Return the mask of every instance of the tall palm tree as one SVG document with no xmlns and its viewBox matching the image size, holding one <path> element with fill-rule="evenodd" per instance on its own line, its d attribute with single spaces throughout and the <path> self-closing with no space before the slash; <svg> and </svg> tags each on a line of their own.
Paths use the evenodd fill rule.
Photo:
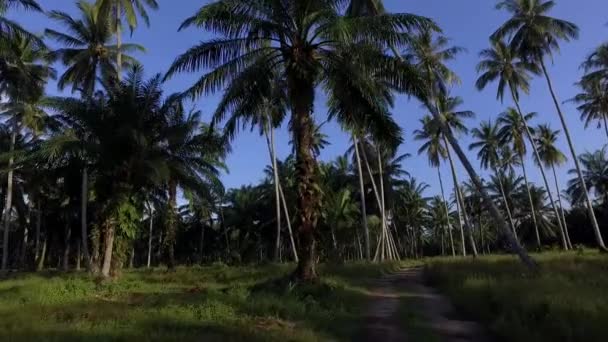
<svg viewBox="0 0 608 342">
<path fill-rule="evenodd" d="M 480 161 L 482 168 L 487 169 L 491 169 L 498 176 L 503 166 L 500 154 L 502 144 L 500 138 L 498 125 L 490 121 L 482 121 L 479 128 L 474 128 L 471 132 L 472 136 L 477 140 L 470 144 L 469 149 L 472 150 L 478 149 L 477 157 Z M 504 187 L 501 181 L 501 177 L 497 177 L 499 188 L 499 190 L 505 209 L 513 233 L 516 237 L 516 230 L 512 215 L 504 189 Z"/>
<path fill-rule="evenodd" d="M 44 87 L 48 79 L 54 77 L 55 71 L 51 68 L 47 49 L 40 46 L 28 36 L 18 34 L 9 41 L 1 41 L 3 53 L 7 58 L 0 65 L 0 93 L 8 97 L 9 101 L 2 109 L 3 116 L 8 118 L 11 125 L 12 135 L 9 151 L 12 155 L 15 150 L 16 137 L 23 128 L 30 129 L 37 134 L 41 133 L 45 120 L 46 114 L 39 104 L 44 92 Z M 8 161 L 8 175 L 3 222 L 4 227 L 3 242 L 2 269 L 5 270 L 8 266 L 8 244 L 10 217 L 12 207 L 13 191 L 13 170 L 14 156 L 11 155 Z"/>
<path fill-rule="evenodd" d="M 149 26 L 150 22 L 146 6 L 153 10 L 157 10 L 159 6 L 157 0 L 96 0 L 95 4 L 99 9 L 99 15 L 104 16 L 110 24 L 113 31 L 116 37 L 116 66 L 119 79 L 121 78 L 123 66 L 122 29 L 122 22 L 124 17 L 131 32 L 138 26 L 138 16 L 142 18 L 145 24 Z"/>
<path fill-rule="evenodd" d="M 527 152 L 527 149 L 524 136 L 525 132 L 524 124 L 518 112 L 515 108 L 508 108 L 505 112 L 501 113 L 497 120 L 497 124 L 501 127 L 499 134 L 503 143 L 511 144 L 513 150 L 519 158 L 521 166 L 525 184 L 527 190 L 530 208 L 530 212 L 533 213 L 532 218 L 536 239 L 538 249 L 541 250 L 541 243 L 539 230 L 537 220 L 534 214 L 535 210 L 525 165 L 525 156 Z M 524 116 L 524 120 L 528 121 L 535 117 L 537 113 L 530 113 Z"/>
<path fill-rule="evenodd" d="M 492 42 L 492 48 L 483 50 L 480 54 L 481 60 L 477 67 L 477 71 L 481 74 L 476 83 L 476 87 L 480 90 L 485 89 L 491 82 L 498 82 L 497 91 L 497 99 L 503 102 L 505 94 L 505 90 L 508 90 L 514 103 L 527 139 L 534 152 L 535 160 L 540 160 L 539 152 L 535 142 L 533 133 L 528 124 L 528 120 L 521 108 L 520 103 L 520 93 L 529 94 L 531 74 L 538 74 L 540 71 L 536 65 L 518 57 L 516 51 L 501 40 Z M 541 163 L 537 163 L 539 168 L 553 208 L 556 216 L 559 217 L 557 207 L 550 189 L 551 189 L 544 167 Z M 559 221 L 560 232 L 566 230 Z"/>
<path fill-rule="evenodd" d="M 437 126 L 436 122 L 429 116 L 425 116 L 421 121 L 422 129 L 414 131 L 414 139 L 424 142 L 418 151 L 419 155 L 426 153 L 428 162 L 430 166 L 436 168 L 438 176 L 441 191 L 445 217 L 447 225 L 446 229 L 449 234 L 451 250 L 453 256 L 455 256 L 455 252 L 452 233 L 450 225 L 448 203 L 447 205 L 441 172 L 441 160 L 445 160 L 447 157 L 447 152 L 441 138 L 441 133 Z"/>
<path fill-rule="evenodd" d="M 559 49 L 559 40 L 568 41 L 578 38 L 579 30 L 577 26 L 570 22 L 549 16 L 549 12 L 554 8 L 556 2 L 548 0 L 505 0 L 498 3 L 497 8 L 504 9 L 512 15 L 507 21 L 492 34 L 492 39 L 499 40 L 507 37 L 511 37 L 510 45 L 521 58 L 539 65 L 545 78 L 565 135 L 575 166 L 591 220 L 597 244 L 601 250 L 607 251 L 593 208 L 593 204 L 587 191 L 577 154 L 564 116 L 545 63 L 545 58 Z"/>
<path fill-rule="evenodd" d="M 421 91 L 415 70 L 402 64 L 397 60 L 383 54 L 377 47 L 395 43 L 405 45 L 410 29 L 434 25 L 427 19 L 409 14 L 386 14 L 381 21 L 371 18 L 349 18 L 341 15 L 334 1 L 324 0 L 287 1 L 271 0 L 253 0 L 247 4 L 226 0 L 221 0 L 204 6 L 193 16 L 185 21 L 181 27 L 197 26 L 219 33 L 221 38 L 199 44 L 177 58 L 168 72 L 167 78 L 179 72 L 194 72 L 211 69 L 184 93 L 194 98 L 228 86 L 215 116 L 216 121 L 222 120 L 235 99 L 245 96 L 275 70 L 287 81 L 287 96 L 291 114 L 291 129 L 296 148 L 297 192 L 300 244 L 300 261 L 294 275 L 296 279 L 307 280 L 316 278 L 314 263 L 315 244 L 314 233 L 318 217 L 319 195 L 315 181 L 316 161 L 312 153 L 313 132 L 314 128 L 312 114 L 315 90 L 318 85 L 324 85 L 329 94 L 349 90 L 351 94 L 365 94 L 377 98 L 378 89 L 371 88 L 370 73 L 399 90 Z M 366 112 L 367 118 L 388 116 L 386 107 L 370 103 L 371 112 Z M 343 112 L 334 116 L 341 121 L 347 121 L 347 117 L 361 113 Z M 372 127 L 376 120 L 362 118 L 357 122 L 365 122 Z M 341 82 L 350 75 L 350 83 Z M 356 53 L 347 55 L 342 52 L 348 50 Z M 236 19 L 232 13 L 241 13 Z"/>
<path fill-rule="evenodd" d="M 594 50 L 586 59 L 581 66 L 584 70 L 586 74 L 584 76 L 582 81 L 586 83 L 589 82 L 594 82 L 596 81 L 605 84 L 608 82 L 608 43 L 604 43 Z"/>
<path fill-rule="evenodd" d="M 553 172 L 554 179 L 557 196 L 557 200 L 561 209 L 561 215 L 556 217 L 561 218 L 563 227 L 570 249 L 572 245 L 570 241 L 568 228 L 565 216 L 565 212 L 561 197 L 561 191 L 560 189 L 556 171 L 556 166 L 560 166 L 567 162 L 567 157 L 557 148 L 556 143 L 558 139 L 559 131 L 554 131 L 547 125 L 540 125 L 534 130 L 536 131 L 535 142 L 538 147 L 540 157 L 538 163 L 542 162 L 546 167 L 550 167 Z M 551 192 L 549 188 L 549 193 Z"/>
<path fill-rule="evenodd" d="M 586 185 L 588 189 L 593 190 L 595 195 L 599 202 L 605 206 L 608 206 L 608 147 L 604 146 L 603 148 L 594 152 L 586 152 L 579 157 L 583 166 L 583 173 Z M 567 191 L 574 200 L 576 201 L 582 197 L 582 190 L 575 178 L 569 181 Z M 574 175 L 576 171 L 571 169 L 569 173 Z"/>
<path fill-rule="evenodd" d="M 81 0 L 77 4 L 81 15 L 81 19 L 75 19 L 66 13 L 58 11 L 50 12 L 49 17 L 65 28 L 66 32 L 49 29 L 45 31 L 46 36 L 65 46 L 53 52 L 53 55 L 60 59 L 67 68 L 58 81 L 58 86 L 61 91 L 68 85 L 72 85 L 72 91 L 80 91 L 87 96 L 92 96 L 98 78 L 105 79 L 109 77 L 114 77 L 117 73 L 117 66 L 115 62 L 118 54 L 122 54 L 122 60 L 129 65 L 136 63 L 135 59 L 126 53 L 136 51 L 146 51 L 142 46 L 135 44 L 123 44 L 119 47 L 110 43 L 112 36 L 112 30 L 109 24 L 109 18 L 99 14 L 99 8 L 91 3 Z"/>
</svg>

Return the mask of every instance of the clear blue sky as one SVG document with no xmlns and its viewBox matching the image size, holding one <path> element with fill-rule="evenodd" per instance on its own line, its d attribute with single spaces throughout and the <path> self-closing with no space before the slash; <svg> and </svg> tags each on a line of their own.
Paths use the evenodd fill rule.
<svg viewBox="0 0 608 342">
<path fill-rule="evenodd" d="M 495 0 L 385 0 L 385 5 L 390 12 L 408 12 L 430 17 L 436 21 L 456 45 L 466 48 L 468 52 L 461 55 L 452 66 L 462 79 L 462 85 L 455 88 L 453 92 L 464 99 L 465 105 L 461 108 L 473 110 L 477 114 L 477 118 L 468 122 L 469 127 L 475 127 L 480 120 L 494 118 L 511 103 L 501 104 L 495 100 L 495 90 L 493 86 L 480 93 L 474 87 L 476 76 L 475 67 L 478 61 L 478 52 L 488 46 L 488 37 L 507 17 L 494 9 Z M 581 28 L 581 36 L 579 40 L 562 46 L 561 54 L 556 56 L 550 71 L 553 78 L 558 96 L 564 101 L 574 96 L 576 89 L 573 84 L 580 78 L 579 64 L 592 49 L 608 39 L 608 2 L 604 0 L 558 0 L 553 15 L 576 23 Z M 138 57 L 145 66 L 148 75 L 165 71 L 176 56 L 197 42 L 211 37 L 204 32 L 195 30 L 176 32 L 180 23 L 208 0 L 159 0 L 161 11 L 150 14 L 152 24 L 149 29 L 143 25 L 130 37 L 125 37 L 127 41 L 143 44 L 148 51 Z M 234 151 L 228 159 L 230 172 L 222 178 L 228 188 L 256 182 L 262 178 L 262 171 L 268 162 L 268 153 L 263 139 L 255 133 L 242 132 L 234 142 Z M 402 96 L 397 102 L 393 111 L 395 117 L 405 132 L 405 143 L 401 148 L 401 153 L 409 152 L 414 156 L 404 163 L 404 167 L 415 177 L 431 185 L 429 194 L 439 192 L 436 171 L 429 169 L 425 156 L 416 156 L 419 143 L 412 140 L 412 132 L 419 127 L 419 120 L 424 113 L 419 104 Z M 536 123 L 550 123 L 553 128 L 561 128 L 543 78 L 533 81 L 531 94 L 522 100 L 523 109 L 528 112 L 534 111 L 540 113 Z M 586 131 L 579 119 L 579 114 L 571 104 L 563 104 L 578 153 L 597 150 L 608 141 L 605 135 L 593 126 Z M 348 145 L 348 137 L 342 133 L 337 125 L 331 123 L 324 126 L 324 131 L 330 138 L 332 145 L 322 152 L 321 159 L 330 160 L 343 153 Z M 32 31 L 41 32 L 47 27 L 57 27 L 42 15 L 13 11 L 10 16 Z M 56 9 L 76 15 L 75 0 L 38 0 L 45 10 Z M 166 84 L 167 92 L 182 91 L 192 84 L 197 75 L 179 75 Z M 281 159 L 290 153 L 288 130 L 284 126 L 278 133 L 278 151 Z M 197 100 L 197 105 L 204 111 L 206 121 L 210 116 L 219 98 L 219 94 Z M 325 121 L 325 110 L 322 99 L 318 99 L 315 112 L 318 122 Z M 542 183 L 539 171 L 529 166 L 532 182 Z M 571 158 L 568 165 L 558 172 L 565 184 L 567 170 L 572 166 Z M 563 138 L 559 145 L 568 156 L 566 143 Z M 466 137 L 461 137 L 461 144 L 468 147 L 470 140 Z M 465 172 L 458 164 L 461 180 L 465 179 Z M 446 186 L 451 189 L 452 182 L 445 176 Z M 52 85 L 48 92 L 57 92 L 56 87 Z M 474 153 L 468 153 L 475 164 Z"/>
</svg>

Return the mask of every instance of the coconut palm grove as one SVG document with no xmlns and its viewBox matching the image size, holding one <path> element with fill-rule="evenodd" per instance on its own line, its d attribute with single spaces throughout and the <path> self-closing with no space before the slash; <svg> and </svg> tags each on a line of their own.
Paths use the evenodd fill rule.
<svg viewBox="0 0 608 342">
<path fill-rule="evenodd" d="M 532 341 L 608 341 L 608 169 L 608 6 L 600 1 L 508 0 L 463 2 L 465 11 L 449 1 L 430 1 L 424 5 L 390 0 L 0 0 L 0 197 L 3 207 L 0 223 L 0 341 Z"/>
</svg>

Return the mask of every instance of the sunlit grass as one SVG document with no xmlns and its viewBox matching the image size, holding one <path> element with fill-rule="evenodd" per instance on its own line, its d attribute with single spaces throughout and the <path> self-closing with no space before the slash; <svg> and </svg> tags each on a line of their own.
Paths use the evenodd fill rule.
<svg viewBox="0 0 608 342">
<path fill-rule="evenodd" d="M 439 259 L 427 261 L 427 269 L 432 283 L 450 296 L 460 310 L 485 323 L 496 337 L 508 341 L 606 341 L 606 325 L 608 321 L 608 257 L 595 252 L 587 251 L 567 253 L 548 253 L 533 256 L 540 262 L 541 272 L 537 275 L 529 274 L 515 258 L 507 256 L 482 257 L 478 260 L 466 259 Z"/>
</svg>

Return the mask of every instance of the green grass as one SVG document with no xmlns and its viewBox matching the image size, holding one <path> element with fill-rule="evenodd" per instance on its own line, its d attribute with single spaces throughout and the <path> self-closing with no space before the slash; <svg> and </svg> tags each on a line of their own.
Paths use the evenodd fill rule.
<svg viewBox="0 0 608 342">
<path fill-rule="evenodd" d="M 582 253 L 550 253 L 534 256 L 541 264 L 542 270 L 539 275 L 530 275 L 515 258 L 506 256 L 488 257 L 477 260 L 465 259 L 451 260 L 441 259 L 427 261 L 427 271 L 432 283 L 449 296 L 461 311 L 486 324 L 497 339 L 508 341 L 607 341 L 606 326 L 608 322 L 608 257 L 597 253 L 586 251 Z"/>
<path fill-rule="evenodd" d="M 270 280 L 289 274 L 290 266 L 272 265 L 256 267 L 229 267 L 221 265 L 206 267 L 180 268 L 172 274 L 160 269 L 128 271 L 119 279 L 108 283 L 99 284 L 86 275 L 53 273 L 22 274 L 0 282 L 0 341 L 35 341 L 177 341 L 292 341 L 351 340 L 361 333 L 365 309 L 369 301 L 368 292 L 371 280 L 390 270 L 391 265 L 375 266 L 353 264 L 341 266 L 326 266 L 321 268 L 322 281 L 317 284 L 294 287 L 273 286 Z"/>
</svg>

